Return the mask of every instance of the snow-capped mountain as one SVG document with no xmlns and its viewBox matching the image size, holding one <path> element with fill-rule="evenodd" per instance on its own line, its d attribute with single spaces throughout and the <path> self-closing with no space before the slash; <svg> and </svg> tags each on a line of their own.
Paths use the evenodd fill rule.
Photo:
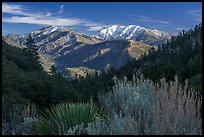
<svg viewBox="0 0 204 137">
<path fill-rule="evenodd" d="M 99 33 L 99 34 L 102 38 L 107 40 L 108 39 L 129 39 L 134 40 L 145 43 L 151 45 L 159 45 L 163 43 L 168 39 L 170 39 L 172 35 L 169 33 L 162 31 L 149 29 L 136 25 L 120 26 L 115 25 L 102 29 Z"/>
</svg>

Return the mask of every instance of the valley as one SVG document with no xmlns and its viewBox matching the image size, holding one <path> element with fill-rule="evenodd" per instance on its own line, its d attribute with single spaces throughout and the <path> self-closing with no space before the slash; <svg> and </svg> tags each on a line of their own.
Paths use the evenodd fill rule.
<svg viewBox="0 0 204 137">
<path fill-rule="evenodd" d="M 38 49 L 38 53 L 42 64 L 46 72 L 50 72 L 51 66 L 54 65 L 58 72 L 62 72 L 64 73 L 66 69 L 79 69 L 79 67 L 86 67 L 93 70 L 98 71 L 104 69 L 107 65 L 111 65 L 112 67 L 117 68 L 125 64 L 129 60 L 133 58 L 138 59 L 142 55 L 147 52 L 152 48 L 157 48 L 157 45 L 151 45 L 130 39 L 121 38 L 115 39 L 107 39 L 96 37 L 90 36 L 65 28 L 54 26 L 49 26 L 44 28 L 30 32 L 31 36 L 32 36 Z M 22 35 L 10 34 L 3 38 L 6 42 L 14 46 L 23 48 L 26 47 L 26 41 L 28 34 Z M 79 75 L 85 76 L 85 73 L 79 73 Z M 135 32 L 140 31 L 136 30 L 130 30 Z M 152 38 L 146 35 L 143 37 Z M 139 35 L 137 34 L 131 34 L 127 33 L 130 35 Z M 161 38 L 166 40 L 168 38 Z M 75 74 L 70 74 L 73 76 Z M 88 71 L 88 73 L 92 71 Z"/>
<path fill-rule="evenodd" d="M 2 119 L 2 135 L 202 135 L 202 19 L 202 2 L 196 2 L 126 2 L 22 2 L 2 2 Z"/>
</svg>

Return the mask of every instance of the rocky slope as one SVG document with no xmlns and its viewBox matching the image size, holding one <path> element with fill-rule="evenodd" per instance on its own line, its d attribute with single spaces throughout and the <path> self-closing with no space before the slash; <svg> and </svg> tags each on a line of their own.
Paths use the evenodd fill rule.
<svg viewBox="0 0 204 137">
<path fill-rule="evenodd" d="M 86 35 L 69 29 L 54 26 L 51 26 L 36 30 L 30 33 L 34 40 L 38 48 L 38 52 L 43 66 L 45 70 L 49 72 L 51 65 L 55 65 L 58 71 L 62 71 L 67 70 L 70 72 L 77 72 L 77 70 L 81 72 L 85 72 L 89 69 L 93 72 L 92 70 L 100 70 L 106 68 L 107 66 L 111 66 L 116 68 L 122 65 L 132 58 L 139 58 L 143 54 L 148 52 L 153 46 L 146 44 L 133 40 L 105 40 L 91 36 Z M 20 36 L 21 35 L 9 35 L 3 38 L 9 42 L 24 48 L 28 34 Z M 83 76 L 84 74 L 80 74 Z"/>
<path fill-rule="evenodd" d="M 137 42 L 132 42 L 132 43 L 128 40 L 109 40 L 111 41 L 107 41 L 95 44 L 86 45 L 82 47 L 80 47 L 76 50 L 71 50 L 66 54 L 62 55 L 64 56 L 59 56 L 55 59 L 56 65 L 58 69 L 62 69 L 68 67 L 77 67 L 84 66 L 92 69 L 99 70 L 103 69 L 104 68 L 109 64 L 115 68 L 119 67 L 125 63 L 131 58 L 137 58 L 139 57 L 150 49 L 152 47 L 145 44 Z"/>
</svg>

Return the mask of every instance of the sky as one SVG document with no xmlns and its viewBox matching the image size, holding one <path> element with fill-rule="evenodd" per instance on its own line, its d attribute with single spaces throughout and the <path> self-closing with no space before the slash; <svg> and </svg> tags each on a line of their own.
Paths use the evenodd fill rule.
<svg viewBox="0 0 204 137">
<path fill-rule="evenodd" d="M 54 25 L 66 27 L 89 35 L 97 35 L 100 30 L 106 27 L 113 25 L 121 25 L 125 26 L 130 25 L 138 25 L 147 28 L 160 30 L 176 34 L 184 29 L 187 30 L 202 22 L 202 2 L 6 2 L 2 2 L 2 35 L 13 34 L 24 34 L 50 25 Z"/>
</svg>

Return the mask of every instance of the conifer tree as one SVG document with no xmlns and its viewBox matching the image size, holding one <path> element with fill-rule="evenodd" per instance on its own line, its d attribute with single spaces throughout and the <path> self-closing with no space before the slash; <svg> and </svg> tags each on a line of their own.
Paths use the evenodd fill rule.
<svg viewBox="0 0 204 137">
<path fill-rule="evenodd" d="M 35 43 L 35 42 L 31 34 L 29 34 L 26 40 L 27 49 L 26 49 L 31 55 L 32 56 L 34 57 L 34 61 L 33 59 L 34 62 L 37 61 L 36 63 L 38 64 L 39 68 L 41 68 L 42 70 L 41 64 L 39 58 L 38 52 L 36 51 L 38 51 L 37 46 Z"/>
<path fill-rule="evenodd" d="M 35 56 L 37 56 L 37 47 L 34 40 L 31 35 L 32 34 L 29 34 L 26 40 L 26 44 L 27 46 L 29 51 Z"/>
</svg>

